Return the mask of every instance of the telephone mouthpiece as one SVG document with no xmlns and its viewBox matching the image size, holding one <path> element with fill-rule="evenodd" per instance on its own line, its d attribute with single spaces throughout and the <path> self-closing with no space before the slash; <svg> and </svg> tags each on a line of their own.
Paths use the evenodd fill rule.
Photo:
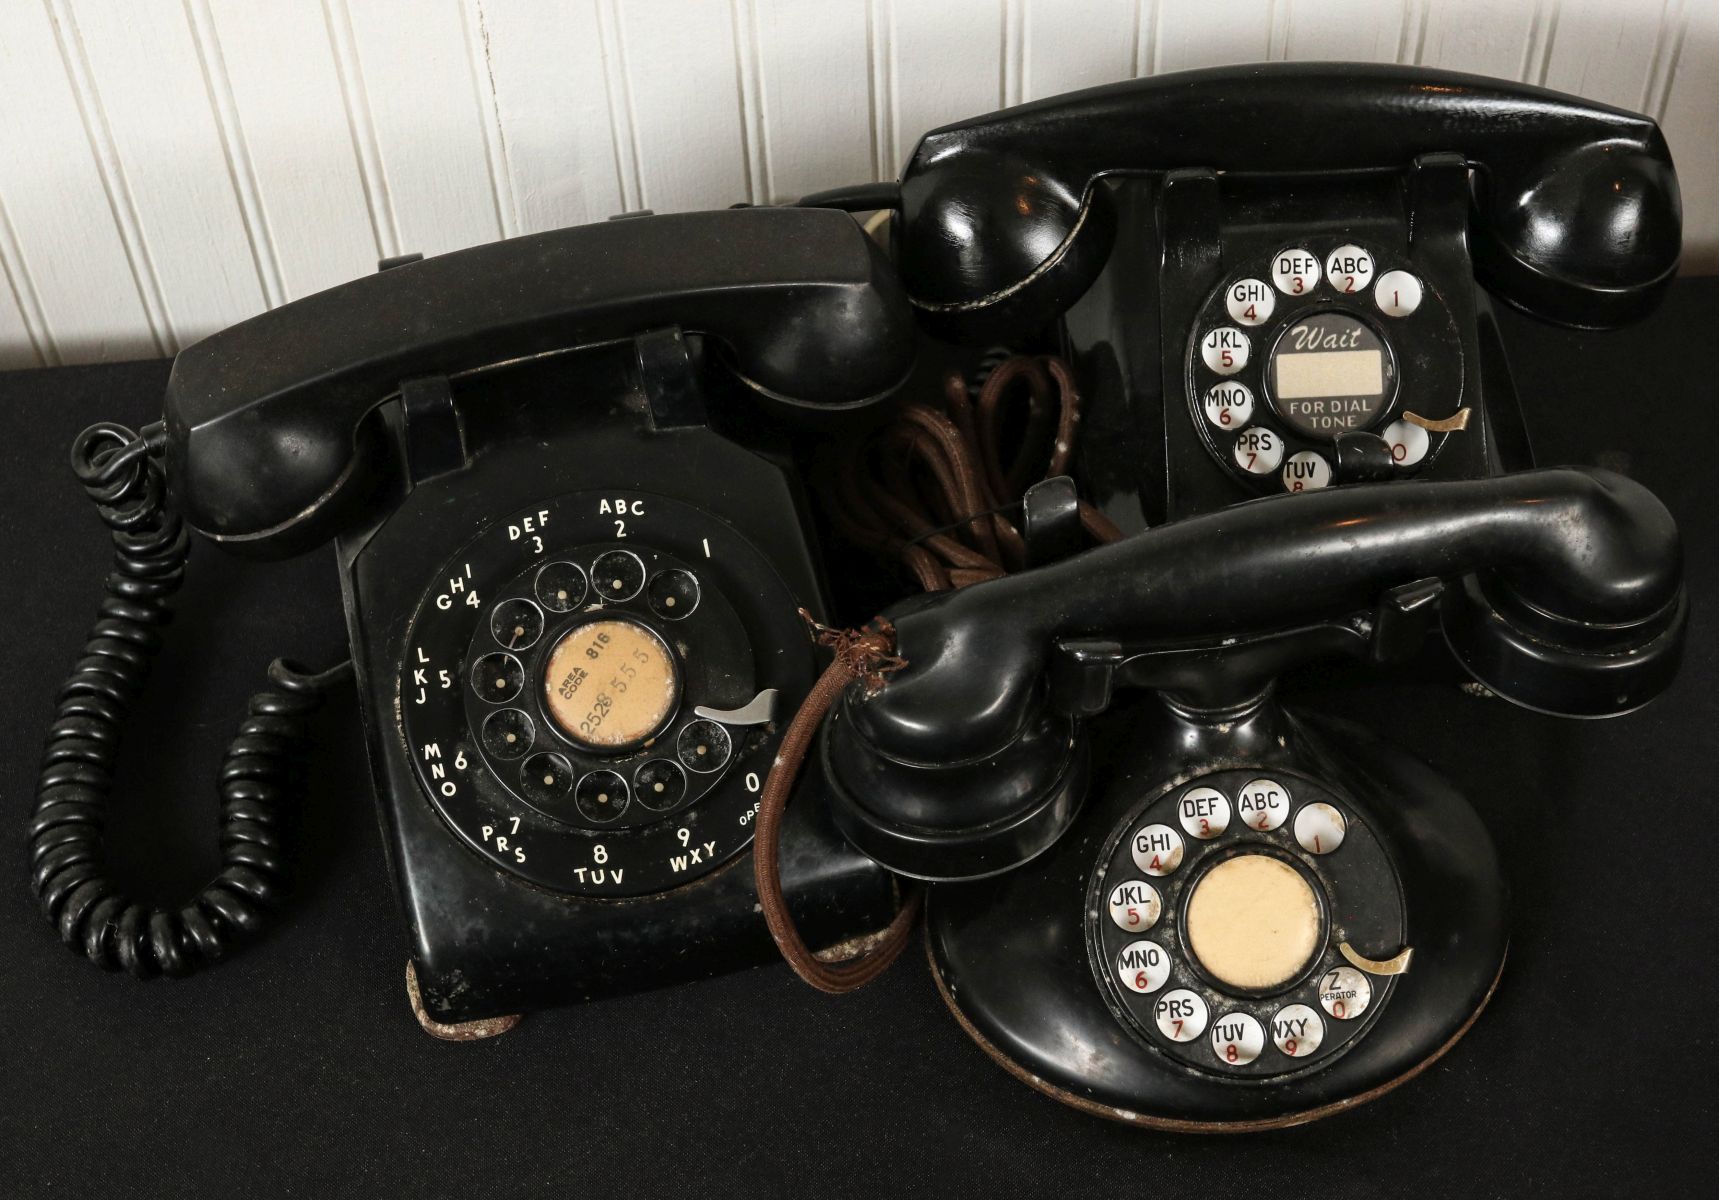
<svg viewBox="0 0 1719 1200">
<path fill-rule="evenodd" d="M 1662 503 L 1641 484 L 1608 471 L 1587 470 L 1580 524 L 1566 527 L 1567 554 L 1594 580 L 1605 581 L 1605 589 L 1578 601 L 1534 571 L 1494 569 L 1471 572 L 1446 589 L 1440 618 L 1447 644 L 1466 671 L 1490 691 L 1519 706 L 1558 716 L 1583 718 L 1619 715 L 1641 707 L 1668 687 L 1681 664 L 1688 614 L 1687 590 L 1679 585 L 1681 556 L 1677 527 Z"/>
</svg>

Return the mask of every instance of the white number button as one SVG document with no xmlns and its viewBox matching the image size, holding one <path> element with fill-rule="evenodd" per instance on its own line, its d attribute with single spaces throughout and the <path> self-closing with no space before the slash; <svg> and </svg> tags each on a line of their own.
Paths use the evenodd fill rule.
<svg viewBox="0 0 1719 1200">
<path fill-rule="evenodd" d="M 1248 278 L 1233 283 L 1226 292 L 1226 307 L 1231 319 L 1244 326 L 1258 326 L 1270 318 L 1275 306 L 1275 295 L 1263 280 Z"/>
<path fill-rule="evenodd" d="M 1239 382 L 1227 381 L 1216 384 L 1208 390 L 1204 398 L 1204 411 L 1207 418 L 1212 424 L 1224 429 L 1235 430 L 1245 427 L 1252 417 L 1254 405 L 1254 399 L 1249 387 Z"/>
<path fill-rule="evenodd" d="M 1346 821 L 1342 814 L 1330 804 L 1319 802 L 1304 806 L 1296 815 L 1293 827 L 1294 836 L 1301 847 L 1309 853 L 1320 855 L 1331 853 L 1340 847 L 1346 835 Z"/>
<path fill-rule="evenodd" d="M 1301 451 L 1289 457 L 1283 469 L 1282 480 L 1285 490 L 1292 493 L 1321 489 L 1331 484 L 1332 470 L 1328 461 L 1316 451 Z"/>
<path fill-rule="evenodd" d="M 1156 923 L 1161 913 L 1161 899 L 1158 892 L 1148 883 L 1138 880 L 1130 880 L 1119 884 L 1111 891 L 1108 904 L 1110 917 L 1117 926 L 1127 932 L 1145 932 Z"/>
<path fill-rule="evenodd" d="M 1162 1035 L 1171 1042 L 1184 1043 L 1198 1039 L 1206 1029 L 1209 1013 L 1206 1003 L 1198 994 L 1186 989 L 1176 989 L 1166 993 L 1155 1003 L 1153 1011 L 1156 1025 Z"/>
<path fill-rule="evenodd" d="M 1370 1004 L 1372 988 L 1367 976 L 1353 967 L 1341 966 L 1324 973 L 1319 982 L 1319 998 L 1321 1006 L 1329 1015 L 1338 1020 L 1352 1020 L 1362 1015 Z"/>
<path fill-rule="evenodd" d="M 1247 1013 L 1231 1013 L 1217 1020 L 1212 1032 L 1211 1039 L 1214 1052 L 1221 1063 L 1233 1066 L 1243 1066 L 1253 1062 L 1264 1048 L 1264 1033 L 1258 1021 Z"/>
<path fill-rule="evenodd" d="M 1145 994 L 1157 991 L 1167 980 L 1170 970 L 1169 957 L 1158 944 L 1149 940 L 1138 940 L 1129 943 L 1119 952 L 1116 963 L 1117 976 L 1124 986 L 1137 993 Z"/>
<path fill-rule="evenodd" d="M 1238 792 L 1236 806 L 1238 816 L 1248 828 L 1263 831 L 1274 830 L 1281 826 L 1288 816 L 1290 801 L 1288 792 L 1277 782 L 1264 778 L 1251 781 Z"/>
<path fill-rule="evenodd" d="M 1284 455 L 1284 445 L 1281 439 L 1268 429 L 1256 427 L 1245 430 L 1238 438 L 1233 451 L 1234 462 L 1244 470 L 1254 474 L 1271 474 L 1281 465 Z"/>
<path fill-rule="evenodd" d="M 1135 831 L 1132 843 L 1132 857 L 1138 868 L 1150 876 L 1161 877 L 1173 873 L 1183 862 L 1184 844 L 1180 835 L 1168 825 L 1154 824 Z"/>
<path fill-rule="evenodd" d="M 1324 1021 L 1309 1005 L 1293 1004 L 1280 1009 L 1271 1020 L 1272 1040 L 1282 1053 L 1291 1058 L 1307 1057 L 1318 1049 L 1323 1039 Z"/>
<path fill-rule="evenodd" d="M 1390 317 L 1407 317 L 1418 309 L 1423 295 L 1422 285 L 1417 277 L 1407 271 L 1393 270 L 1382 275 L 1374 289 L 1374 300 L 1381 312 Z"/>
<path fill-rule="evenodd" d="M 1224 326 L 1212 329 L 1201 340 L 1202 359 L 1209 369 L 1220 375 L 1231 375 L 1245 367 L 1249 359 L 1250 347 L 1248 338 L 1237 328 Z"/>
<path fill-rule="evenodd" d="M 1405 420 L 1397 420 L 1384 430 L 1382 435 L 1390 450 L 1395 465 L 1406 467 L 1418 464 L 1426 455 L 1431 440 L 1426 429 Z"/>
<path fill-rule="evenodd" d="M 1305 249 L 1293 248 L 1279 252 L 1273 259 L 1272 274 L 1273 283 L 1281 292 L 1297 296 L 1309 293 L 1318 285 L 1321 275 L 1319 260 Z"/>
<path fill-rule="evenodd" d="M 1325 271 L 1331 287 L 1341 294 L 1354 294 L 1363 293 L 1371 282 L 1375 271 L 1374 261 L 1370 253 L 1357 245 L 1347 244 L 1336 249 L 1326 258 Z"/>
<path fill-rule="evenodd" d="M 1191 836 L 1203 840 L 1209 840 L 1222 834 L 1227 828 L 1231 813 L 1229 801 L 1221 792 L 1209 787 L 1199 787 L 1188 790 L 1178 802 L 1177 809 L 1181 825 Z"/>
</svg>

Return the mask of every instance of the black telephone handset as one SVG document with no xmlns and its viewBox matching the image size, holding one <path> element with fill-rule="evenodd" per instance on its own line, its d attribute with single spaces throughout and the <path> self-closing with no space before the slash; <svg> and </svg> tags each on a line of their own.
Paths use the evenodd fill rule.
<svg viewBox="0 0 1719 1200">
<path fill-rule="evenodd" d="M 1681 243 L 1680 196 L 1666 143 L 1652 119 L 1528 86 L 1419 68 L 1325 64 L 1274 64 L 1178 73 L 1045 100 L 933 131 L 918 146 L 901 179 L 900 257 L 911 301 L 933 326 L 968 341 L 1036 331 L 1056 320 L 1092 391 L 1083 482 L 1126 523 L 1156 523 L 1258 495 L 1387 478 L 1473 479 L 1531 463 L 1513 392 L 1481 285 L 1543 319 L 1590 328 L 1614 325 L 1648 312 L 1674 275 Z"/>
<path fill-rule="evenodd" d="M 897 241 L 905 283 L 922 319 L 949 336 L 979 341 L 1014 335 L 1073 350 L 1090 391 L 1079 470 L 1121 521 L 1134 495 L 1156 528 L 1027 572 L 890 606 L 875 627 L 892 657 L 845 687 L 823 720 L 816 758 L 840 830 L 878 863 L 923 881 L 932 967 L 945 1001 L 974 1039 L 1021 1080 L 1079 1109 L 1159 1129 L 1245 1130 L 1293 1124 L 1350 1108 L 1410 1077 L 1454 1044 L 1488 1000 L 1506 954 L 1505 885 L 1486 827 L 1455 787 L 1362 729 L 1280 704 L 1276 676 L 1321 655 L 1398 663 L 1435 631 L 1485 690 L 1538 711 L 1584 718 L 1629 712 L 1663 691 L 1679 666 L 1687 614 L 1678 533 L 1666 509 L 1639 483 L 1596 469 L 1531 470 L 1480 283 L 1536 314 L 1602 326 L 1645 312 L 1675 271 L 1680 235 L 1677 186 L 1663 139 L 1651 120 L 1519 86 L 1419 69 L 1277 65 L 1171 75 L 1045 101 L 936 130 L 922 141 L 902 177 Z"/>
<path fill-rule="evenodd" d="M 119 569 L 51 733 L 31 836 L 38 891 L 65 941 L 103 966 L 178 975 L 215 961 L 257 930 L 281 898 L 289 863 L 279 843 L 307 711 L 328 682 L 277 663 L 223 769 L 223 870 L 182 910 L 151 910 L 123 894 L 102 868 L 101 827 L 120 721 L 143 679 L 185 557 L 185 524 L 223 545 L 254 554 L 292 554 L 336 537 L 351 644 L 388 848 L 411 930 L 414 1003 L 432 1031 L 561 1002 L 709 975 L 768 955 L 748 854 L 757 797 L 783 717 L 812 683 L 814 659 L 798 610 L 821 614 L 822 581 L 802 500 L 779 430 L 783 421 L 834 421 L 885 399 L 910 372 L 916 349 L 909 310 L 883 253 L 847 215 L 799 208 L 627 217 L 401 264 L 254 318 L 183 351 L 169 379 L 164 424 L 139 438 L 105 425 L 80 438 L 73 462 L 115 532 Z M 841 842 L 815 802 L 785 835 L 785 887 L 794 910 L 829 945 L 883 926 L 896 908 L 890 878 Z"/>
<path fill-rule="evenodd" d="M 879 252 L 834 214 L 806 210 L 724 212 L 634 217 L 517 238 L 401 265 L 304 299 L 200 341 L 175 360 L 166 402 L 168 472 L 179 506 L 194 529 L 229 547 L 280 555 L 326 540 L 378 475 L 379 406 L 405 379 L 461 373 L 532 356 L 629 339 L 643 331 L 674 326 L 705 335 L 728 348 L 733 371 L 776 414 L 810 420 L 871 406 L 900 387 L 912 358 L 911 332 L 898 310 L 899 285 Z"/>
</svg>

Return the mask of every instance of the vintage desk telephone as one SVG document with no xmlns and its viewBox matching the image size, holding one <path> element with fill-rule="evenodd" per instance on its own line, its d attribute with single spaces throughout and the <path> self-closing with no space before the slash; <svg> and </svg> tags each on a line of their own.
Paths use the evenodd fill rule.
<svg viewBox="0 0 1719 1200">
<path fill-rule="evenodd" d="M 1457 790 L 1362 730 L 1278 705 L 1275 677 L 1317 655 L 1397 662 L 1438 627 L 1457 660 L 1491 692 L 1549 713 L 1602 717 L 1647 703 L 1676 672 L 1687 615 L 1676 526 L 1645 487 L 1601 470 L 1534 470 L 1481 284 L 1549 320 L 1602 327 L 1644 313 L 1675 272 L 1681 233 L 1675 174 L 1651 120 L 1529 88 L 1418 69 L 1279 65 L 1171 75 L 1025 106 L 929 133 L 896 187 L 830 192 L 789 208 L 630 218 L 403 264 L 234 327 L 179 356 L 161 427 L 87 430 L 72 458 L 115 535 L 117 570 L 51 731 L 31 840 L 36 886 L 63 939 L 103 966 L 183 975 L 256 931 L 283 886 L 278 820 L 317 692 L 341 678 L 275 666 L 223 768 L 223 870 L 190 906 L 154 912 L 118 893 L 101 868 L 101 828 L 119 723 L 140 687 L 185 560 L 185 524 L 239 551 L 288 554 L 336 537 L 357 678 L 423 1018 L 454 1036 L 535 1007 L 699 977 L 782 950 L 818 986 L 844 991 L 888 964 L 912 918 L 893 874 L 922 881 L 933 973 L 962 1026 L 1015 1074 L 1067 1104 L 1169 1129 L 1246 1129 L 1305 1121 L 1377 1095 L 1447 1050 L 1485 1003 L 1505 956 L 1504 883 L 1484 825 Z M 823 614 L 823 583 L 795 470 L 800 437 L 852 439 L 899 409 L 915 354 L 914 321 L 944 340 L 1067 355 L 1086 397 L 1075 477 L 1131 537 L 1081 551 L 1097 523 L 1063 478 L 1030 490 L 1014 527 L 1028 570 L 892 604 L 865 633 L 824 636 L 838 651 L 822 677 L 797 609 Z M 892 207 L 893 264 L 841 211 Z M 905 544 L 962 538 L 982 514 L 964 512 Z"/>
<path fill-rule="evenodd" d="M 99 837 L 117 721 L 139 685 L 186 555 L 183 523 L 241 553 L 288 554 L 336 538 L 353 654 L 390 855 L 411 930 L 415 997 L 429 1020 L 443 1026 L 711 974 L 773 953 L 742 855 L 778 720 L 810 685 L 815 662 L 797 608 L 822 612 L 820 574 L 778 432 L 783 421 L 836 421 L 891 394 L 916 354 L 906 304 L 881 250 L 843 213 L 758 209 L 628 219 L 532 236 L 393 267 L 233 327 L 181 353 L 168 384 L 164 425 L 138 439 L 98 426 L 74 449 L 74 461 L 116 532 L 117 561 L 102 619 L 60 703 L 32 831 L 38 890 L 64 938 L 103 965 L 180 975 L 216 958 L 262 922 L 284 883 L 279 827 L 290 784 L 285 742 L 300 742 L 314 682 L 277 664 L 222 772 L 224 869 L 190 906 L 153 914 L 118 892 L 100 867 Z M 890 878 L 837 838 L 816 804 L 784 840 L 784 870 L 795 911 L 829 944 L 885 925 L 895 907 Z"/>
</svg>

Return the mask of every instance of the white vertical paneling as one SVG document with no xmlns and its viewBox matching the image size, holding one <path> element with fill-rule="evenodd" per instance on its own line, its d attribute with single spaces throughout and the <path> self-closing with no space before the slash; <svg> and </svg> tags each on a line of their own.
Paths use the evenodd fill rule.
<svg viewBox="0 0 1719 1200">
<path fill-rule="evenodd" d="M 753 143 L 761 147 L 765 200 L 784 201 L 817 190 L 876 178 L 867 0 L 740 0 L 750 6 L 756 47 L 759 120 Z"/>
<path fill-rule="evenodd" d="M 272 307 L 287 299 L 278 251 L 268 225 L 255 168 L 235 105 L 232 89 L 207 0 L 184 0 L 183 8 L 214 124 L 217 130 L 229 180 L 235 194 L 265 304 Z"/>
<path fill-rule="evenodd" d="M 106 108 L 95 85 L 84 44 L 67 0 L 42 0 L 54 33 L 60 60 L 70 84 L 91 151 L 95 157 L 108 204 L 125 251 L 157 349 L 171 354 L 178 349 L 163 302 L 158 270 L 140 221 L 132 185 L 120 161 Z"/>
<path fill-rule="evenodd" d="M 0 292 L 0 369 L 58 365 L 62 360 L 47 328 L 40 304 L 4 203 L 0 194 L 0 282 L 5 286 Z M 5 181 L 0 172 L 0 185 Z"/>
<path fill-rule="evenodd" d="M 1555 12 L 1556 21 L 1549 29 L 1542 82 L 1545 86 L 1636 110 L 1644 104 L 1655 67 L 1655 58 L 1668 0 L 1562 0 Z"/>
<path fill-rule="evenodd" d="M 431 253 L 503 235 L 590 221 L 643 205 L 663 211 L 781 200 L 867 178 L 893 178 L 924 131 L 971 114 L 1138 75 L 1263 59 L 1398 60 L 1523 80 L 1659 115 L 1677 159 L 1685 198 L 1687 266 L 1719 270 L 1719 0 L 0 0 L 0 367 L 110 358 L 166 351 L 257 309 L 372 271 L 377 256 L 412 249 Z"/>
<path fill-rule="evenodd" d="M 45 365 L 46 360 L 37 343 L 37 338 L 24 314 L 25 301 L 20 290 L 21 281 L 14 277 L 9 255 L 4 249 L 4 243 L 0 241 L 0 371 Z M 0 212 L 0 226 L 5 222 L 4 214 Z"/>
<path fill-rule="evenodd" d="M 768 154 L 763 94 L 763 84 L 756 7 L 750 0 L 730 0 L 732 42 L 741 126 L 742 152 L 746 160 L 747 200 L 756 203 L 768 203 L 770 185 L 766 179 Z"/>
<path fill-rule="evenodd" d="M 1543 25 L 1550 5 L 1546 0 L 1503 3 L 1498 0 L 1429 0 L 1422 12 L 1422 23 L 1417 40 L 1417 55 L 1413 61 L 1426 65 L 1515 80 L 1536 79 L 1543 52 Z"/>
<path fill-rule="evenodd" d="M 888 78 L 888 110 L 884 117 L 884 147 L 889 177 L 897 173 L 923 133 L 960 118 L 992 111 L 1004 103 L 1004 10 L 1001 0 L 877 0 L 873 27 Z"/>
<path fill-rule="evenodd" d="M 1409 12 L 1408 0 L 1279 0 L 1282 11 L 1284 58 L 1303 61 L 1345 61 L 1396 62 L 1402 49 Z"/>
<path fill-rule="evenodd" d="M 1154 53 L 1145 73 L 1155 74 L 1199 67 L 1262 61 L 1272 58 L 1275 6 L 1271 0 L 1155 0 L 1156 30 L 1151 42 Z"/>
<path fill-rule="evenodd" d="M 485 50 L 490 102 L 498 129 L 501 162 L 508 179 L 519 231 L 530 232 L 605 219 L 625 208 L 617 166 L 614 125 L 607 91 L 602 85 L 604 58 L 595 0 L 528 5 L 506 0 L 469 0 L 470 17 Z"/>
<path fill-rule="evenodd" d="M 277 266 L 284 298 L 295 298 L 371 271 L 383 250 L 369 205 L 323 7 L 308 3 L 262 5 L 242 0 L 188 0 L 214 91 L 230 98 L 231 138 L 241 170 L 241 188 L 255 190 L 256 230 L 263 254 Z"/>
<path fill-rule="evenodd" d="M 1025 10 L 1031 0 L 1000 0 L 1001 9 L 1000 90 L 999 105 L 1012 107 L 1023 102 L 1023 90 L 1025 43 Z"/>
<path fill-rule="evenodd" d="M 614 7 L 629 99 L 642 205 L 660 211 L 714 208 L 753 199 L 737 52 L 736 14 L 727 0 L 619 0 Z"/>
<path fill-rule="evenodd" d="M 1022 99 L 1031 100 L 1130 78 L 1134 75 L 1137 36 L 1145 7 L 1142 0 L 1018 0 L 1024 8 L 1022 27 L 1023 42 Z"/>
<path fill-rule="evenodd" d="M 79 41 L 94 83 L 92 99 L 101 109 L 159 293 L 171 342 L 183 346 L 265 307 L 263 276 L 240 203 L 235 180 L 185 9 L 176 4 L 115 5 L 101 0 L 78 0 L 66 15 L 65 38 Z"/>
<path fill-rule="evenodd" d="M 1703 0 L 1687 0 L 1678 10 L 1665 38 L 1661 59 L 1663 75 L 1652 106 L 1656 108 L 1678 167 L 1685 212 L 1684 269 L 1705 272 L 1719 272 L 1719 167 L 1714 122 L 1719 110 L 1719 9 Z"/>
<path fill-rule="evenodd" d="M 342 18 L 348 21 L 357 63 L 347 82 L 359 92 L 373 131 L 382 177 L 401 252 L 436 253 L 503 237 L 515 222 L 508 178 L 486 130 L 493 127 L 493 110 L 479 105 L 479 80 L 489 90 L 480 37 L 469 34 L 460 0 L 333 0 L 331 11 L 337 34 Z"/>
<path fill-rule="evenodd" d="M 162 352 L 115 211 L 115 199 L 98 158 L 46 7 L 39 4 L 9 5 L 0 42 L 0 195 L 9 231 L 3 238 L 8 276 L 16 273 L 41 314 L 43 344 L 50 361 L 94 361 L 145 356 Z"/>
<path fill-rule="evenodd" d="M 631 87 L 627 74 L 624 41 L 616 8 L 620 0 L 595 0 L 596 13 L 603 64 L 602 80 L 609 107 L 617 180 L 622 199 L 622 211 L 631 212 L 642 208 L 643 181 L 640 171 L 637 136 Z"/>
</svg>

